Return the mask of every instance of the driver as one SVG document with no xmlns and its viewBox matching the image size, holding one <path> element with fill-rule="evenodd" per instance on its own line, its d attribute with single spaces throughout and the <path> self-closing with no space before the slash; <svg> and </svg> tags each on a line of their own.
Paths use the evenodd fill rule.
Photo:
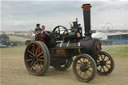
<svg viewBox="0 0 128 85">
<path fill-rule="evenodd" d="M 35 39 L 37 39 L 41 33 L 42 29 L 40 28 L 40 24 L 36 24 L 36 27 L 34 32 L 35 36 Z"/>
<path fill-rule="evenodd" d="M 40 24 L 36 24 L 36 27 L 34 32 L 36 35 L 40 33 L 41 33 L 42 29 L 40 28 Z"/>
</svg>

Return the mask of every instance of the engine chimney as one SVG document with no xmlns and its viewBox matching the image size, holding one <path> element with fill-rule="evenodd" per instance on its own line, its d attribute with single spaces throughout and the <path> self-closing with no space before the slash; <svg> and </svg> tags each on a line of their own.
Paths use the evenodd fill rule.
<svg viewBox="0 0 128 85">
<path fill-rule="evenodd" d="M 90 14 L 91 5 L 89 4 L 83 4 L 82 8 L 83 10 L 83 15 L 84 21 L 85 35 L 87 37 L 91 37 L 92 32 L 91 31 L 91 21 L 90 17 L 91 19 Z"/>
</svg>

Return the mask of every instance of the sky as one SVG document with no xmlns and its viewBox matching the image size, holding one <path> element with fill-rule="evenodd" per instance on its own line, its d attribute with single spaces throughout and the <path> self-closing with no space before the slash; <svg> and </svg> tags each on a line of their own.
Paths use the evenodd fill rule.
<svg viewBox="0 0 128 85">
<path fill-rule="evenodd" d="M 84 29 L 83 18 L 83 12 L 81 8 L 82 4 L 89 3 L 92 5 L 91 12 L 91 26 L 93 30 L 98 30 L 98 29 L 102 30 L 109 29 L 128 29 L 128 0 L 1 0 L 0 5 L 0 18 L 1 24 L 0 22 L 1 31 L 25 31 L 34 30 L 37 23 L 40 23 L 41 25 L 45 25 L 47 30 L 53 30 L 54 27 L 58 25 L 62 25 L 70 29 L 70 23 L 76 19 L 77 17 L 79 21 L 79 22 Z"/>
</svg>

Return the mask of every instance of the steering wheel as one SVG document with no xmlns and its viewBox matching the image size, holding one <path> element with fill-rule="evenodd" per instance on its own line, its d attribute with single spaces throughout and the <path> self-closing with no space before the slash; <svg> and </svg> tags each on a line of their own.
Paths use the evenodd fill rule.
<svg viewBox="0 0 128 85">
<path fill-rule="evenodd" d="M 66 27 L 59 25 L 55 27 L 52 32 L 55 37 L 55 38 L 60 40 L 64 39 L 64 38 L 68 33 L 68 29 Z"/>
</svg>

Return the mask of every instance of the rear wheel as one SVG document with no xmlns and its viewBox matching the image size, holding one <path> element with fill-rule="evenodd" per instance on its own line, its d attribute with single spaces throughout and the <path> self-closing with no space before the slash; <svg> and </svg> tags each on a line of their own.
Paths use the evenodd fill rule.
<svg viewBox="0 0 128 85">
<path fill-rule="evenodd" d="M 93 58 L 90 56 L 86 54 L 80 54 L 82 55 L 78 55 L 75 59 L 73 63 L 73 70 L 74 74 L 78 80 L 84 82 L 88 82 L 94 79 L 94 78 L 96 74 L 96 64 Z"/>
<path fill-rule="evenodd" d="M 114 67 L 114 61 L 112 57 L 112 56 L 107 53 L 103 51 L 101 51 L 98 57 L 97 62 L 97 70 L 98 74 L 103 75 L 107 75 L 111 73 L 113 71 Z"/>
<path fill-rule="evenodd" d="M 39 76 L 45 74 L 45 73 L 48 69 L 50 64 L 50 55 L 48 50 L 46 46 L 43 42 L 38 41 L 34 41 L 30 43 L 26 48 L 24 57 L 25 65 L 27 69 L 30 74 Z"/>
<path fill-rule="evenodd" d="M 66 61 L 64 65 L 53 65 L 53 67 L 57 70 L 62 71 L 66 70 L 70 67 L 72 63 L 72 59 L 68 58 L 67 60 L 66 58 Z"/>
</svg>

